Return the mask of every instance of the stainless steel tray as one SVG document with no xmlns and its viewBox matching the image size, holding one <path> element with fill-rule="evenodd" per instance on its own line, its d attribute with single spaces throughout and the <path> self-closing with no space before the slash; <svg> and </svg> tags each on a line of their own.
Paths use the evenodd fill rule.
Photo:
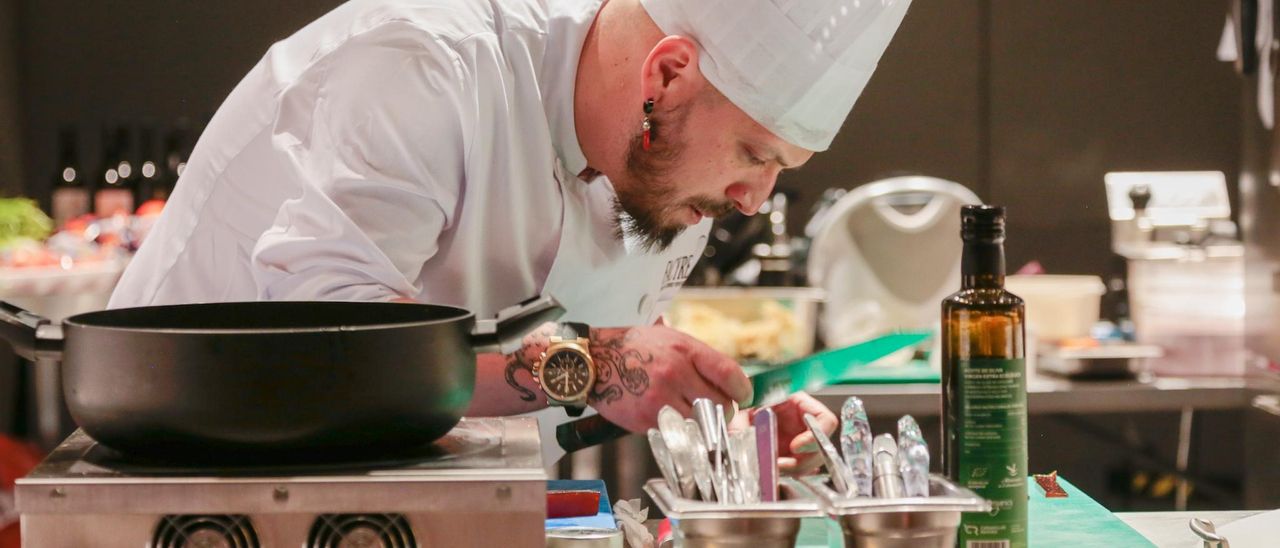
<svg viewBox="0 0 1280 548">
<path fill-rule="evenodd" d="M 663 479 L 650 479 L 644 486 L 644 490 L 667 517 L 671 519 L 676 538 L 676 546 L 687 548 L 789 548 L 794 546 L 802 518 L 824 516 L 823 505 L 811 491 L 792 478 L 783 478 L 780 482 L 781 501 L 746 504 L 727 504 L 690 500 L 677 496 Z"/>
<path fill-rule="evenodd" d="M 751 517 L 756 518 L 796 518 L 824 516 L 824 506 L 811 490 L 805 488 L 794 478 L 781 478 L 779 485 L 782 500 L 775 502 L 763 502 L 748 504 L 732 504 L 700 501 L 683 498 L 674 493 L 663 479 L 655 478 L 646 482 L 643 489 L 654 501 L 667 517 L 674 519 L 725 519 Z"/>
<path fill-rule="evenodd" d="M 804 485 L 814 492 L 823 505 L 826 513 L 833 517 L 868 513 L 889 512 L 964 512 L 989 511 L 991 507 L 990 503 L 970 490 L 959 486 L 944 476 L 930 474 L 930 496 L 891 499 L 871 497 L 847 497 L 836 492 L 830 485 L 826 475 L 810 476 L 803 478 Z"/>
<path fill-rule="evenodd" d="M 804 485 L 813 491 L 823 503 L 825 512 L 840 523 L 845 539 L 845 545 L 865 548 L 954 548 L 961 513 L 990 511 L 991 503 L 940 475 L 930 475 L 930 496 L 891 499 L 868 497 L 848 497 L 838 493 L 830 487 L 828 478 L 823 476 L 804 477 Z"/>
</svg>

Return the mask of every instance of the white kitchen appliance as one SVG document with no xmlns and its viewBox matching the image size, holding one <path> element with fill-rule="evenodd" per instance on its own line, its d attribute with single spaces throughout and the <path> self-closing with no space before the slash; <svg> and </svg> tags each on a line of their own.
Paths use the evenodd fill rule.
<svg viewBox="0 0 1280 548">
<path fill-rule="evenodd" d="M 938 303 L 959 287 L 962 245 L 959 237 L 961 205 L 981 203 L 977 196 L 961 184 L 931 177 L 910 176 L 890 178 L 861 186 L 844 195 L 816 220 L 807 268 L 810 285 L 824 289 L 827 299 L 819 324 L 824 341 L 830 347 L 846 346 L 889 331 L 928 329 L 938 323 Z"/>
<path fill-rule="evenodd" d="M 1230 248 L 1238 248 L 1237 229 L 1232 221 L 1225 174 L 1219 171 L 1170 171 L 1166 172 L 1109 172 L 1104 177 L 1109 213 L 1112 223 L 1112 247 L 1115 252 L 1131 260 L 1181 259 L 1196 254 L 1215 256 L 1222 253 L 1239 255 Z"/>
<path fill-rule="evenodd" d="M 545 544 L 546 479 L 535 418 L 468 418 L 430 446 L 402 455 L 370 455 L 369 461 L 266 466 L 211 467 L 138 462 L 106 448 L 78 430 L 56 448 L 31 474 L 16 483 L 16 499 L 25 547 L 216 548 L 297 547 L 307 548 L 540 547 Z"/>
<path fill-rule="evenodd" d="M 1112 250 L 1127 259 L 1130 306 L 1138 342 L 1163 347 L 1164 357 L 1148 362 L 1152 373 L 1174 376 L 1241 375 L 1246 371 L 1244 246 L 1239 242 L 1236 225 L 1232 222 L 1225 175 L 1218 171 L 1192 172 L 1111 172 L 1104 176 L 1112 228 Z"/>
</svg>

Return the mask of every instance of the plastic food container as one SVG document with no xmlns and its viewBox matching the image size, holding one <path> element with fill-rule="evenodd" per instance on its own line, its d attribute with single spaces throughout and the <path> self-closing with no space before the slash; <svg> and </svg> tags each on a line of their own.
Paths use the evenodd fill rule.
<svg viewBox="0 0 1280 548">
<path fill-rule="evenodd" d="M 1105 286 L 1099 276 L 1051 275 L 1015 275 L 1006 277 L 1005 288 L 1025 300 L 1026 304 L 1027 322 L 1039 340 L 1046 341 L 1088 337 L 1092 326 L 1099 320 L 1101 298 L 1105 292 Z"/>
<path fill-rule="evenodd" d="M 1147 361 L 1149 371 L 1158 375 L 1181 376 L 1232 376 L 1245 374 L 1248 355 L 1245 344 L 1246 305 L 1245 298 L 1245 264 L 1241 255 L 1191 260 L 1130 260 L 1128 277 L 1132 316 L 1139 342 L 1163 347 L 1164 357 Z"/>
<path fill-rule="evenodd" d="M 827 475 L 804 477 L 804 485 L 813 491 L 822 502 L 827 515 L 839 522 L 844 536 L 845 546 L 864 548 L 953 548 L 956 544 L 956 538 L 962 512 L 988 512 L 992 506 L 985 499 L 939 475 L 930 475 L 930 496 L 893 499 L 866 497 L 846 497 L 835 492 L 829 485 Z"/>
<path fill-rule="evenodd" d="M 792 548 L 796 542 L 802 518 L 823 516 L 823 506 L 814 494 L 793 478 L 783 478 L 780 483 L 781 501 L 746 504 L 726 504 L 685 499 L 675 494 L 663 479 L 650 479 L 644 486 L 644 490 L 671 521 L 675 537 L 675 545 L 686 548 Z"/>
<path fill-rule="evenodd" d="M 705 288 L 693 287 L 680 290 L 665 315 L 668 324 L 695 337 L 726 355 L 741 361 L 755 361 L 779 363 L 809 355 L 813 350 L 819 306 L 824 296 L 823 290 L 812 288 L 769 287 L 763 288 Z"/>
</svg>

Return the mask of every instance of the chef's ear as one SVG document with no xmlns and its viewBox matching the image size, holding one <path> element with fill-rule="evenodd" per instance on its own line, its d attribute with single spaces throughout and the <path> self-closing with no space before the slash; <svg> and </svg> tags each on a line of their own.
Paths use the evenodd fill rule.
<svg viewBox="0 0 1280 548">
<path fill-rule="evenodd" d="M 706 82 L 698 67 L 698 45 L 690 39 L 682 36 L 667 36 L 659 41 L 649 53 L 642 66 L 641 83 L 642 93 L 645 99 L 652 99 L 659 105 L 668 109 L 694 99 L 698 97 Z"/>
</svg>

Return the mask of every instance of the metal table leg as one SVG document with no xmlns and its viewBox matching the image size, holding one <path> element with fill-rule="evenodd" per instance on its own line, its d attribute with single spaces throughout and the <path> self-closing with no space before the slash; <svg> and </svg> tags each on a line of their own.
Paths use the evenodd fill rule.
<svg viewBox="0 0 1280 548">
<path fill-rule="evenodd" d="M 55 361 L 41 360 L 34 364 L 33 376 L 35 393 L 34 398 L 36 417 L 36 428 L 37 442 L 43 450 L 50 450 L 57 446 L 63 437 L 62 426 L 62 394 L 59 363 Z"/>
<path fill-rule="evenodd" d="M 1187 511 L 1189 491 L 1188 473 L 1192 439 L 1194 416 L 1194 407 L 1184 407 L 1181 411 L 1179 426 L 1177 452 L 1175 466 L 1177 473 L 1175 500 L 1175 507 L 1177 511 Z"/>
</svg>

